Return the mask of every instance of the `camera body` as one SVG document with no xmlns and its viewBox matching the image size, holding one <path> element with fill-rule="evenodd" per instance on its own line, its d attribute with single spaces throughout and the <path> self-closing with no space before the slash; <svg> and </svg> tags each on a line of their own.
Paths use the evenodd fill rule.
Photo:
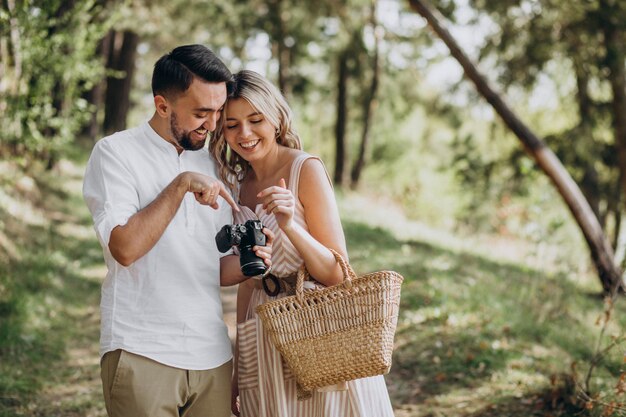
<svg viewBox="0 0 626 417">
<path fill-rule="evenodd" d="M 245 276 L 253 276 L 260 275 L 266 272 L 267 267 L 262 259 L 255 255 L 252 249 L 255 245 L 260 246 L 265 246 L 266 242 L 266 235 L 262 232 L 263 226 L 262 221 L 256 220 L 249 220 L 242 224 L 224 225 L 215 238 L 218 250 L 223 253 L 227 251 L 233 246 L 238 246 L 240 253 L 240 264 L 242 272 Z"/>
</svg>

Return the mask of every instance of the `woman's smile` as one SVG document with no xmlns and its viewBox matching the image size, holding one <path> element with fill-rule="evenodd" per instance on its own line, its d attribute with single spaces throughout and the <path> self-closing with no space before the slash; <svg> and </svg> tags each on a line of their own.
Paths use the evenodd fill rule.
<svg viewBox="0 0 626 417">
<path fill-rule="evenodd" d="M 253 140 L 239 143 L 240 147 L 241 147 L 247 150 L 251 150 L 255 148 L 256 146 L 260 141 L 260 139 L 255 139 L 257 140 Z"/>
</svg>

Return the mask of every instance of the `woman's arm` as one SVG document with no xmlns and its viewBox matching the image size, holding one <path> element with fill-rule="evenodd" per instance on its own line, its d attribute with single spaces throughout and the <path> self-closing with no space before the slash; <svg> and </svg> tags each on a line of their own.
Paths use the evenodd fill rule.
<svg viewBox="0 0 626 417">
<path fill-rule="evenodd" d="M 314 278 L 321 283 L 328 286 L 340 283 L 343 279 L 341 268 L 328 248 L 332 248 L 348 260 L 345 239 L 333 191 L 324 167 L 318 159 L 308 159 L 304 163 L 300 174 L 298 196 L 304 208 L 304 215 L 308 228 L 308 232 L 292 220 L 295 206 L 290 190 L 285 189 L 284 180 L 279 187 L 270 187 L 259 194 L 264 203 L 264 208 L 269 212 L 273 212 L 276 216 L 279 226 L 303 258 L 307 269 Z"/>
</svg>

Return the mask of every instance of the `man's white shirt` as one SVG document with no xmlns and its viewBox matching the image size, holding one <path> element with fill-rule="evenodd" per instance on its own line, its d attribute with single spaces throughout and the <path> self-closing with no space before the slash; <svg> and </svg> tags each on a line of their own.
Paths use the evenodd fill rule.
<svg viewBox="0 0 626 417">
<path fill-rule="evenodd" d="M 145 255 L 126 268 L 115 261 L 108 248 L 111 231 L 117 226 L 125 225 L 131 216 L 151 203 L 166 186 L 179 174 L 185 171 L 195 171 L 218 179 L 215 165 L 206 148 L 198 151 L 184 151 L 179 155 L 173 145 L 163 139 L 146 122 L 139 127 L 116 133 L 97 142 L 87 165 L 82 193 L 93 217 L 95 230 L 102 246 L 108 273 L 102 287 L 100 355 L 116 349 L 123 349 L 177 368 L 198 370 L 216 368 L 232 358 L 231 345 L 223 319 L 220 295 L 220 257 L 214 238 L 223 225 L 232 223 L 231 207 L 220 197 L 218 210 L 198 203 L 192 193 L 187 193 L 172 221 L 154 247 Z"/>
</svg>

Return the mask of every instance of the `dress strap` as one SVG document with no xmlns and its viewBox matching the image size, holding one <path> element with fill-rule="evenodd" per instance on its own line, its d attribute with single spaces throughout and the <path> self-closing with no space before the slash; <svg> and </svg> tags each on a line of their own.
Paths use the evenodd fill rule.
<svg viewBox="0 0 626 417">
<path fill-rule="evenodd" d="M 298 197 L 298 192 L 300 175 L 302 167 L 305 161 L 309 159 L 317 159 L 321 163 L 323 167 L 330 185 L 332 186 L 332 181 L 328 172 L 322 160 L 318 157 L 308 154 L 304 153 L 295 158 L 292 164 L 290 174 L 290 178 L 288 187 L 293 193 L 294 197 Z"/>
</svg>

